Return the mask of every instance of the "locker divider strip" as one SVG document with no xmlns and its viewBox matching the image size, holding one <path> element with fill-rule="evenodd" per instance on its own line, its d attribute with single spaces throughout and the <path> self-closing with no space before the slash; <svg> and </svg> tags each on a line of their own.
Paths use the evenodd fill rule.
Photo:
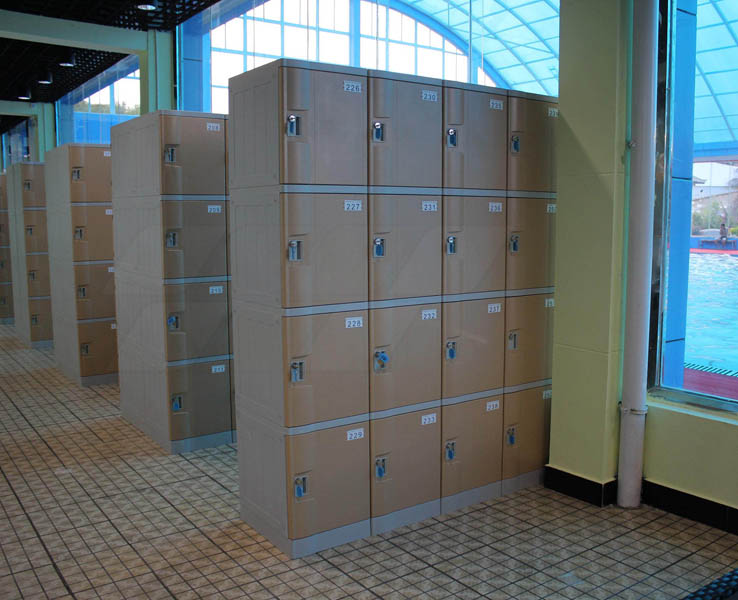
<svg viewBox="0 0 738 600">
<path fill-rule="evenodd" d="M 103 317 L 105 318 L 77 319 L 77 324 L 82 324 L 102 322 L 115 322 L 117 317 Z"/>
<path fill-rule="evenodd" d="M 290 427 L 283 427 L 284 434 L 290 436 L 313 432 L 332 428 L 345 426 L 368 421 L 370 417 L 370 413 L 364 413 L 362 414 L 309 424 L 300 426 Z"/>
<path fill-rule="evenodd" d="M 27 251 L 26 256 L 33 256 L 44 255 L 48 255 L 48 251 L 44 252 L 28 252 Z"/>
<path fill-rule="evenodd" d="M 505 387 L 503 390 L 505 394 L 508 394 L 535 388 L 540 387 L 544 387 L 552 385 L 552 379 L 546 379 L 537 381 L 521 384 L 515 386 Z"/>
<path fill-rule="evenodd" d="M 506 194 L 506 198 L 521 198 L 556 199 L 557 195 L 556 193 L 550 192 L 524 191 L 520 191 L 508 190 Z"/>
<path fill-rule="evenodd" d="M 178 285 L 187 284 L 204 283 L 227 282 L 231 281 L 231 275 L 224 275 L 222 276 L 190 277 L 180 278 L 164 279 L 163 282 L 166 285 Z"/>
<path fill-rule="evenodd" d="M 478 189 L 456 188 L 450 188 L 444 187 L 442 190 L 444 196 L 461 196 L 484 197 L 496 197 L 503 198 L 507 197 L 508 193 L 506 190 L 492 190 Z"/>
<path fill-rule="evenodd" d="M 225 354 L 223 355 L 218 355 L 212 356 L 178 360 L 179 361 L 170 361 L 166 362 L 166 366 L 169 367 L 183 366 L 187 365 L 204 363 L 209 362 L 214 362 L 233 359 L 233 354 Z"/>
<path fill-rule="evenodd" d="M 109 207 L 112 206 L 112 201 L 107 202 L 70 202 L 69 207 L 83 206 L 105 206 Z"/>
<path fill-rule="evenodd" d="M 395 307 L 419 305 L 428 304 L 441 303 L 443 298 L 440 294 L 436 296 L 427 296 L 410 298 L 406 298 L 386 300 L 379 300 L 369 301 L 369 308 L 372 309 L 391 308 Z"/>
<path fill-rule="evenodd" d="M 73 265 L 78 265 L 83 266 L 87 265 L 110 264 L 114 264 L 114 260 L 102 260 L 80 261 L 73 261 Z"/>
<path fill-rule="evenodd" d="M 51 296 L 29 296 L 28 298 L 29 302 L 31 300 L 50 300 L 51 298 Z"/>
<path fill-rule="evenodd" d="M 500 291 L 480 292 L 442 295 L 442 303 L 449 303 L 473 300 L 478 300 L 499 298 L 503 298 L 506 294 L 506 290 L 498 290 Z"/>
<path fill-rule="evenodd" d="M 353 303 L 337 304 L 290 308 L 282 308 L 282 316 L 287 317 L 303 316 L 325 314 L 331 313 L 367 310 L 369 307 L 369 302 L 357 302 Z"/>
<path fill-rule="evenodd" d="M 377 420 L 420 411 L 429 410 L 441 407 L 441 400 L 430 401 L 378 411 L 374 411 L 369 413 L 370 420 Z"/>
<path fill-rule="evenodd" d="M 361 194 L 366 195 L 368 192 L 368 187 L 363 185 L 339 185 L 317 184 L 280 184 L 280 193 L 303 193 L 326 194 Z M 264 186 L 268 188 L 273 186 Z"/>
<path fill-rule="evenodd" d="M 220 201 L 224 202 L 229 200 L 228 195 L 207 195 L 203 194 L 201 195 L 173 194 L 171 195 L 161 195 L 160 197 L 162 201 L 208 201 L 215 202 Z"/>
<path fill-rule="evenodd" d="M 505 290 L 505 297 L 516 297 L 534 295 L 549 295 L 555 292 L 555 287 L 548 287 L 544 288 L 535 288 L 515 290 Z"/>
<path fill-rule="evenodd" d="M 453 405 L 488 397 L 492 397 L 501 395 L 505 392 L 503 387 L 493 389 L 449 398 L 445 398 L 441 400 L 441 405 L 444 406 Z"/>
</svg>

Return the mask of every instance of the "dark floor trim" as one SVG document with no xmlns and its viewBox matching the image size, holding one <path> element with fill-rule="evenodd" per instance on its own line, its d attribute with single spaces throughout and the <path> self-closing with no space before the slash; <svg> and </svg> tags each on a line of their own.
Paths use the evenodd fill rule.
<svg viewBox="0 0 738 600">
<path fill-rule="evenodd" d="M 643 484 L 642 499 L 643 503 L 666 511 L 738 535 L 738 509 L 733 508 L 719 503 L 644 480 Z"/>
<path fill-rule="evenodd" d="M 699 590 L 688 595 L 682 600 L 734 600 L 738 599 L 738 569 L 728 573 Z"/>
<path fill-rule="evenodd" d="M 617 482 L 613 481 L 602 484 L 549 466 L 545 466 L 544 485 L 548 488 L 600 507 L 615 503 L 617 492 Z"/>
</svg>

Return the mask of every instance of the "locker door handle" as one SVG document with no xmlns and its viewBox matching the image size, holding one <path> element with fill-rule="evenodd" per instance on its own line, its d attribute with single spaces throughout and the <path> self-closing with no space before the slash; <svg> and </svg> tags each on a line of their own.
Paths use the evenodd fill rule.
<svg viewBox="0 0 738 600">
<path fill-rule="evenodd" d="M 373 241 L 373 258 L 382 258 L 386 256 L 386 247 L 385 238 L 376 237 Z"/>
<path fill-rule="evenodd" d="M 33 226 L 28 226 L 27 228 L 26 226 L 26 231 L 27 235 L 32 236 L 33 234 L 33 230 L 34 230 Z"/>
<path fill-rule="evenodd" d="M 447 131 L 447 146 L 453 148 L 457 147 L 458 143 L 458 130 L 454 128 L 449 128 Z"/>
<path fill-rule="evenodd" d="M 390 358 L 387 352 L 383 350 L 377 350 L 374 354 L 374 370 L 378 372 L 384 370 L 389 362 Z"/>
<path fill-rule="evenodd" d="M 511 138 L 511 153 L 516 154 L 520 153 L 520 136 L 518 135 L 513 135 Z"/>
<path fill-rule="evenodd" d="M 82 179 L 82 168 L 80 167 L 76 167 L 72 169 L 71 177 L 72 181 L 78 181 Z"/>
<path fill-rule="evenodd" d="M 447 341 L 446 346 L 446 360 L 455 360 L 457 352 L 456 345 L 457 345 L 456 341 Z"/>
<path fill-rule="evenodd" d="M 509 241 L 509 250 L 511 254 L 515 254 L 519 252 L 520 237 L 519 234 L 511 234 Z"/>
<path fill-rule="evenodd" d="M 287 119 L 286 129 L 286 133 L 288 137 L 299 136 L 301 133 L 301 117 L 293 114 L 290 114 Z"/>
<path fill-rule="evenodd" d="M 305 361 L 292 361 L 290 365 L 290 381 L 293 383 L 304 381 L 305 375 Z"/>
<path fill-rule="evenodd" d="M 386 457 L 384 457 L 375 459 L 375 474 L 377 479 L 383 479 L 386 475 L 386 461 L 387 461 Z"/>
<path fill-rule="evenodd" d="M 508 350 L 518 350 L 518 338 L 519 336 L 517 331 L 513 331 L 508 334 Z"/>
<path fill-rule="evenodd" d="M 35 314 L 33 316 L 32 314 L 30 320 L 32 325 L 38 325 L 39 321 L 39 315 Z"/>
<path fill-rule="evenodd" d="M 372 141 L 377 142 L 384 142 L 384 123 L 378 121 L 373 123 L 372 128 Z"/>
<path fill-rule="evenodd" d="M 457 253 L 457 236 L 448 236 L 446 243 L 446 249 L 447 255 L 453 255 Z"/>
<path fill-rule="evenodd" d="M 171 401 L 172 411 L 175 412 L 182 410 L 183 406 L 183 397 L 181 394 L 177 394 L 171 397 Z"/>
<path fill-rule="evenodd" d="M 79 240 L 83 240 L 84 238 L 84 227 L 76 227 L 74 233 L 74 239 Z"/>
<path fill-rule="evenodd" d="M 176 163 L 176 146 L 166 146 L 164 153 L 164 159 L 166 163 Z"/>
<path fill-rule="evenodd" d="M 86 344 L 81 344 L 80 349 L 80 353 L 83 357 L 89 355 L 89 344 L 85 343 Z"/>
<path fill-rule="evenodd" d="M 288 243 L 288 252 L 287 257 L 289 262 L 302 261 L 302 240 L 290 240 Z"/>
<path fill-rule="evenodd" d="M 295 478 L 294 483 L 294 493 L 296 498 L 302 498 L 307 492 L 307 476 L 300 476 Z"/>
<path fill-rule="evenodd" d="M 455 441 L 448 441 L 445 446 L 445 457 L 447 461 L 452 461 L 455 457 Z"/>
<path fill-rule="evenodd" d="M 29 280 L 34 281 L 36 280 L 36 271 L 30 271 L 29 270 L 28 275 Z"/>
<path fill-rule="evenodd" d="M 85 286 L 79 286 L 77 290 L 77 295 L 79 299 L 83 299 L 87 297 L 86 288 Z"/>
<path fill-rule="evenodd" d="M 178 315 L 174 314 L 170 314 L 167 319 L 167 326 L 169 331 L 176 331 L 180 329 L 180 320 Z"/>
<path fill-rule="evenodd" d="M 168 248 L 174 248 L 178 246 L 178 233 L 175 231 L 168 231 L 165 238 L 165 246 Z M 77 238 L 80 239 L 82 238 Z"/>
<path fill-rule="evenodd" d="M 515 445 L 516 441 L 516 426 L 512 426 L 507 428 L 506 433 L 506 438 L 507 444 L 511 446 Z"/>
</svg>

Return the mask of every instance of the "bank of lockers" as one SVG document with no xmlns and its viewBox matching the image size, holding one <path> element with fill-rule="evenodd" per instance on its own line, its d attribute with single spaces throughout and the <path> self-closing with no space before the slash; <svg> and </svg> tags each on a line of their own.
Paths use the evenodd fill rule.
<svg viewBox="0 0 738 600">
<path fill-rule="evenodd" d="M 55 325 L 56 359 L 59 368 L 71 379 L 82 385 L 113 381 L 117 372 L 117 332 L 115 318 L 113 247 L 113 214 L 111 200 L 111 149 L 108 145 L 66 144 L 47 152 L 45 169 L 50 277 L 50 292 Z"/>
<path fill-rule="evenodd" d="M 226 119 L 223 115 L 169 111 L 157 111 L 112 128 L 114 242 L 121 406 L 123 415 L 171 453 L 230 442 L 232 426 L 227 222 Z"/>
</svg>

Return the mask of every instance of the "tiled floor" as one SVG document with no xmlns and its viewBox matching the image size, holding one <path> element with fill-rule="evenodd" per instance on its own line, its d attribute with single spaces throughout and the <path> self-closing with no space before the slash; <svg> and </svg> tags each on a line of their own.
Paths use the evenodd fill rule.
<svg viewBox="0 0 738 600">
<path fill-rule="evenodd" d="M 738 537 L 646 507 L 633 512 L 613 508 L 599 509 L 539 487 L 301 560 L 289 560 L 238 518 L 236 452 L 229 446 L 170 458 L 119 417 L 117 388 L 109 385 L 80 390 L 53 368 L 53 352 L 23 349 L 8 326 L 0 326 L 0 598 L 21 598 L 285 598 L 392 598 L 589 599 L 680 598 L 738 565 Z"/>
</svg>

